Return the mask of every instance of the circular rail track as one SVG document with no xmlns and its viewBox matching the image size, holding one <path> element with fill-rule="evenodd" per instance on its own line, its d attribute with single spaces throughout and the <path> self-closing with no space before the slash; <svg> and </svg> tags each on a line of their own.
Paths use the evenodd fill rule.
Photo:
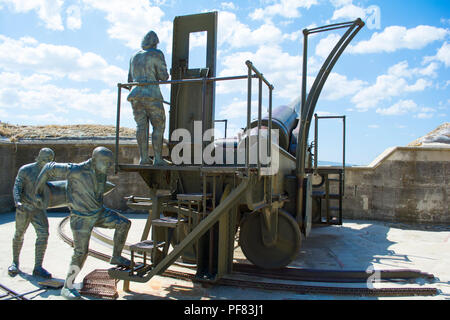
<svg viewBox="0 0 450 320">
<path fill-rule="evenodd" d="M 341 287 L 314 285 L 306 285 L 270 282 L 263 279 L 268 277 L 286 280 L 321 282 L 342 282 L 340 281 L 325 281 L 325 278 L 329 279 L 338 279 L 339 271 L 330 271 L 328 277 L 316 278 L 320 281 L 316 280 L 314 274 L 307 279 L 294 276 L 288 272 L 284 277 L 280 275 L 282 271 L 271 270 L 269 274 L 266 269 L 266 274 L 261 276 L 261 280 L 252 280 L 232 279 L 233 274 L 222 278 L 213 284 L 243 288 L 247 288 L 260 289 L 274 291 L 285 291 L 294 292 L 300 294 L 318 294 L 331 295 L 354 296 L 381 297 L 428 296 L 433 296 L 439 294 L 436 288 L 369 288 Z M 172 270 L 166 270 L 161 276 L 174 278 L 189 281 L 203 282 L 195 277 L 195 275 L 191 273 Z M 68 221 L 69 217 L 65 217 L 60 223 L 58 227 L 58 233 L 61 239 L 68 244 L 73 247 L 73 240 L 65 234 L 63 230 L 65 225 Z M 241 274 L 250 274 L 253 276 L 259 276 L 259 272 L 253 266 L 240 264 L 236 264 L 233 266 L 246 271 Z M 406 277 L 408 281 L 413 278 L 422 277 L 430 279 L 434 276 L 413 270 L 399 270 L 403 273 L 410 272 L 410 277 Z M 109 261 L 111 257 L 104 253 L 89 248 L 88 255 L 104 261 Z M 401 278 L 400 275 L 396 275 L 397 280 Z M 329 277 L 334 272 L 335 277 Z M 108 240 L 104 243 L 109 246 Z M 316 272 L 319 270 L 308 270 Z"/>
</svg>

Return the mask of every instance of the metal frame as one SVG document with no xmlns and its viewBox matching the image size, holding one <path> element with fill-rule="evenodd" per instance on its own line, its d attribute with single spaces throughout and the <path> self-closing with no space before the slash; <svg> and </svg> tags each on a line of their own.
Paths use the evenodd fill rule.
<svg viewBox="0 0 450 320">
<path fill-rule="evenodd" d="M 296 157 L 296 173 L 298 181 L 297 208 L 297 216 L 301 216 L 301 212 L 304 200 L 303 195 L 303 183 L 305 176 L 305 163 L 308 137 L 312 118 L 318 100 L 324 85 L 333 68 L 346 48 L 360 30 L 364 27 L 365 24 L 359 17 L 356 21 L 334 24 L 303 30 L 304 37 L 303 54 L 302 89 L 302 98 L 300 124 L 297 142 Z M 317 76 L 313 85 L 308 95 L 306 94 L 307 82 L 307 62 L 308 40 L 308 35 L 311 34 L 339 29 L 348 28 L 347 30 L 335 46 L 325 61 Z"/>
<path fill-rule="evenodd" d="M 315 127 L 314 148 L 314 171 L 317 171 L 318 163 L 318 128 L 319 120 L 322 119 L 342 119 L 343 121 L 343 154 L 342 165 L 342 169 L 345 170 L 345 166 L 346 160 L 345 162 L 346 141 L 346 116 L 319 116 L 316 114 L 314 115 L 315 119 Z"/>
</svg>

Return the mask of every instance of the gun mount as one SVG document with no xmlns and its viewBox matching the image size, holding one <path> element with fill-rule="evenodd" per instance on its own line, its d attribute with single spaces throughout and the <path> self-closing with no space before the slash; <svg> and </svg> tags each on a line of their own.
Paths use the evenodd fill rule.
<svg viewBox="0 0 450 320">
<path fill-rule="evenodd" d="M 307 237 L 318 208 L 314 201 L 313 182 L 313 169 L 311 162 L 312 155 L 307 145 L 310 122 L 321 91 L 329 73 L 346 47 L 364 24 L 360 19 L 353 22 L 305 30 L 302 94 L 300 100 L 290 106 L 272 107 L 272 96 L 274 87 L 250 61 L 246 62 L 248 74 L 239 76 L 216 78 L 217 12 L 177 17 L 174 19 L 171 81 L 118 84 L 115 171 L 138 172 L 150 189 L 148 197 L 129 197 L 129 207 L 146 208 L 150 212 L 139 244 L 131 246 L 133 264 L 131 268 L 111 268 L 108 273 L 115 278 L 127 281 L 145 282 L 164 271 L 179 258 L 197 265 L 197 279 L 214 282 L 232 270 L 235 235 L 239 229 L 239 243 L 245 255 L 253 264 L 265 269 L 276 269 L 286 266 L 295 259 L 301 246 L 302 234 Z M 121 89 L 141 85 L 171 85 L 169 132 L 169 152 L 172 165 L 164 166 L 128 164 L 120 163 L 119 141 Z M 215 139 L 210 130 L 214 127 L 215 84 L 219 81 L 232 81 L 247 80 L 246 130 L 242 136 L 225 140 Z M 306 70 L 307 36 L 313 33 L 349 27 L 325 62 L 308 96 L 306 96 Z M 207 59 L 205 68 L 189 70 L 189 33 L 207 31 Z M 252 94 L 254 78 L 258 83 L 258 117 L 252 121 Z M 262 103 L 264 85 L 268 90 L 268 110 L 264 117 Z M 341 177 L 343 169 L 330 171 L 322 170 L 322 175 L 337 174 Z M 141 264 L 135 261 L 139 254 L 144 258 Z"/>
</svg>

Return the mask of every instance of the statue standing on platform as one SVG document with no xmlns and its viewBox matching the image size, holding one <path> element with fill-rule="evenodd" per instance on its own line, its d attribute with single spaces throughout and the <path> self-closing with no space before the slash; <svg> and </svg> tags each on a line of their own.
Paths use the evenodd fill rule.
<svg viewBox="0 0 450 320">
<path fill-rule="evenodd" d="M 94 227 L 115 229 L 113 253 L 110 263 L 116 265 L 129 266 L 131 261 L 121 256 L 131 224 L 131 221 L 116 211 L 104 207 L 103 200 L 105 189 L 108 188 L 107 172 L 113 163 L 113 154 L 108 148 L 98 147 L 92 152 L 92 158 L 82 163 L 77 164 L 65 163 L 48 163 L 42 170 L 37 180 L 35 192 L 36 203 L 43 206 L 43 185 L 50 179 L 67 179 L 67 199 L 70 212 L 70 226 L 73 234 L 74 244 L 74 252 L 64 286 L 61 291 L 61 295 L 68 299 L 77 299 L 81 296 L 73 287 L 73 282 L 83 266 L 88 255 L 90 235 Z"/>
<path fill-rule="evenodd" d="M 154 165 L 167 165 L 162 156 L 163 138 L 166 118 L 163 103 L 163 98 L 160 90 L 159 85 L 149 85 L 145 86 L 135 86 L 126 99 L 132 104 L 134 118 L 137 125 L 136 136 L 140 154 L 140 164 L 151 164 L 148 152 L 148 144 L 149 120 L 153 126 L 152 139 L 152 144 L 154 152 Z M 128 78 L 128 82 L 144 83 L 158 81 L 166 81 L 169 77 L 165 60 L 164 55 L 157 47 L 159 40 L 155 32 L 151 31 L 146 34 L 141 43 L 142 50 L 139 51 L 131 58 Z"/>
<path fill-rule="evenodd" d="M 8 274 L 13 277 L 19 273 L 19 258 L 24 239 L 24 235 L 30 223 L 32 224 L 35 229 L 37 237 L 35 245 L 35 266 L 33 271 L 33 275 L 51 279 L 51 274 L 42 267 L 43 260 L 47 246 L 49 234 L 49 227 L 47 215 L 45 208 L 39 208 L 35 206 L 34 197 L 35 183 L 41 170 L 45 164 L 54 160 L 54 153 L 52 149 L 46 148 L 42 148 L 36 158 L 36 162 L 22 166 L 19 170 L 16 178 L 13 190 L 13 195 L 16 208 L 16 229 L 13 241 L 13 263 L 8 269 Z"/>
</svg>

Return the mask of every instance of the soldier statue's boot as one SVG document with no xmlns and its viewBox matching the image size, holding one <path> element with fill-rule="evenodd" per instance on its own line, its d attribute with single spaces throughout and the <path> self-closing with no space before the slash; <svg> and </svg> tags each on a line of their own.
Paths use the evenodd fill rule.
<svg viewBox="0 0 450 320">
<path fill-rule="evenodd" d="M 51 273 L 50 273 L 41 266 L 35 266 L 35 267 L 33 271 L 33 276 L 37 276 L 39 277 L 51 279 L 52 277 Z"/>
<path fill-rule="evenodd" d="M 153 165 L 158 166 L 167 166 L 170 164 L 167 161 L 162 158 L 158 158 L 156 156 L 153 164 Z"/>
<path fill-rule="evenodd" d="M 138 145 L 140 157 L 140 165 L 152 164 L 152 162 L 150 158 L 149 159 L 148 144 L 148 121 L 146 121 L 146 122 L 138 124 L 136 132 L 136 137 Z"/>
<path fill-rule="evenodd" d="M 132 262 L 128 259 L 121 256 L 121 254 L 125 244 L 129 230 L 131 226 L 131 221 L 127 220 L 118 225 L 116 230 L 114 234 L 114 240 L 113 238 L 114 243 L 113 252 L 112 256 L 110 260 L 110 264 L 128 267 L 130 267 Z"/>
<path fill-rule="evenodd" d="M 44 235 L 42 240 L 42 238 L 38 236 L 38 238 L 36 242 L 35 251 L 35 266 L 33 272 L 33 276 L 37 276 L 45 278 L 52 278 L 52 275 L 46 270 L 42 267 L 43 260 L 47 246 L 47 241 L 48 235 Z"/>
<path fill-rule="evenodd" d="M 109 264 L 115 265 L 129 267 L 131 266 L 131 261 L 128 259 L 121 256 L 113 256 L 110 260 Z"/>
<path fill-rule="evenodd" d="M 71 289 L 68 288 L 64 286 L 61 290 L 61 296 L 69 300 L 76 300 L 81 299 L 81 296 L 77 290 L 73 288 Z"/>
<path fill-rule="evenodd" d="M 8 271 L 8 275 L 12 277 L 13 277 L 20 273 L 19 267 L 19 263 L 17 262 L 13 262 L 11 266 L 9 266 Z"/>
</svg>

